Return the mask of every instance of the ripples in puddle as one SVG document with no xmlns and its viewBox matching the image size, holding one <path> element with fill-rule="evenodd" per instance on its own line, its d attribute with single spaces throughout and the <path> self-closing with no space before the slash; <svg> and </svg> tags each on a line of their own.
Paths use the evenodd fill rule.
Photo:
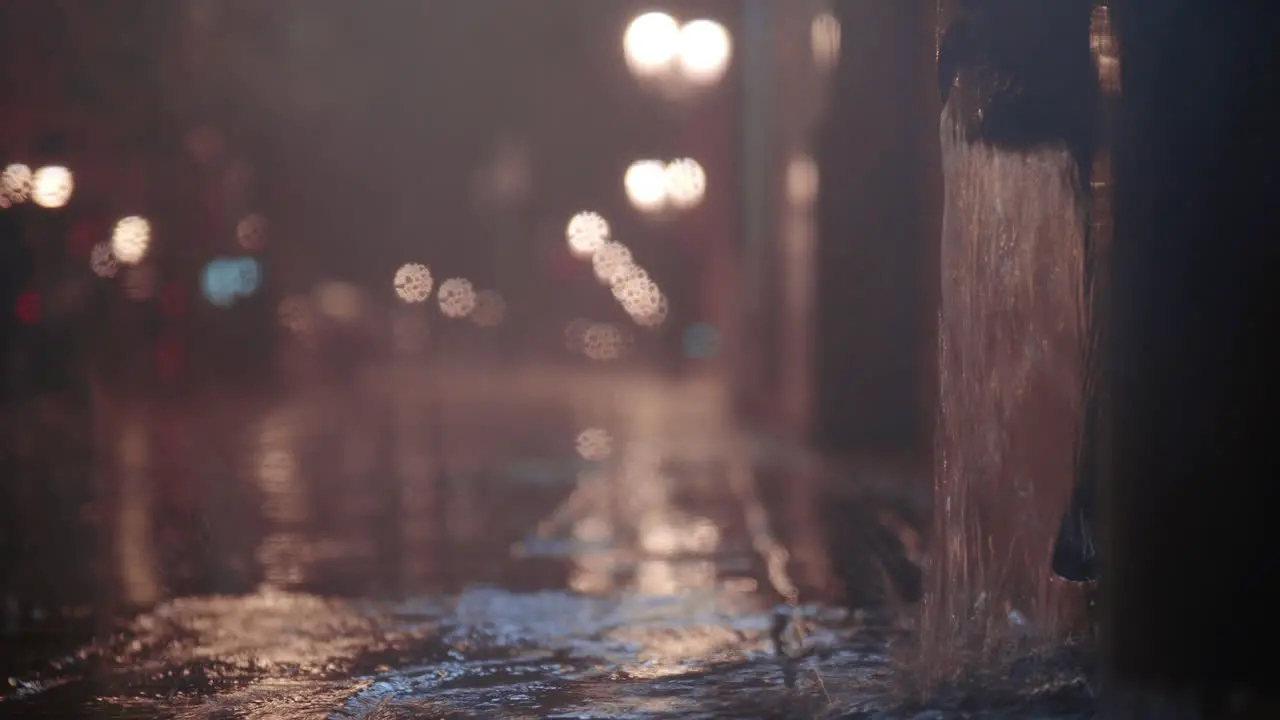
<svg viewBox="0 0 1280 720">
<path fill-rule="evenodd" d="M 777 660 L 770 639 L 771 611 L 744 594 L 723 589 L 666 597 L 629 596 L 607 599 L 556 592 L 517 594 L 495 589 L 475 589 L 447 601 L 420 600 L 396 603 L 339 601 L 282 593 L 175 600 L 141 616 L 115 636 L 85 649 L 59 669 L 18 681 L 0 708 L 20 716 L 59 711 L 66 717 L 240 718 L 523 717 L 649 718 L 759 715 L 811 717 L 861 704 L 889 690 L 881 649 L 856 640 L 835 612 L 804 608 L 816 629 L 809 637 L 811 655 L 798 663 Z"/>
</svg>

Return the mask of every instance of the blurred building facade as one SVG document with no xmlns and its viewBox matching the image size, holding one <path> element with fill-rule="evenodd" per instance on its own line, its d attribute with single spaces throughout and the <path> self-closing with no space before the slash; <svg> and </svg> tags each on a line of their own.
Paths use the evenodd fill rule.
<svg viewBox="0 0 1280 720">
<path fill-rule="evenodd" d="M 877 92 L 870 86 L 826 100 L 841 78 L 881 62 L 864 39 L 847 37 L 874 19 L 856 3 L 707 0 L 672 3 L 669 11 L 683 20 L 708 17 L 726 25 L 733 43 L 728 74 L 699 93 L 671 96 L 638 82 L 627 71 L 619 43 L 628 21 L 650 5 L 490 0 L 463 7 L 443 2 L 371 12 L 340 3 L 139 2 L 133 10 L 18 0 L 2 7 L 5 28 L 47 27 L 49 32 L 4 43 L 3 162 L 67 162 L 78 187 L 57 235 L 90 238 L 66 264 L 87 267 L 90 245 L 107 239 L 117 218 L 136 213 L 151 220 L 155 238 L 145 264 L 92 286 L 112 319 L 97 325 L 121 337 L 128 326 L 210 368 L 237 347 L 269 355 L 278 302 L 335 279 L 355 284 L 377 303 L 396 304 L 389 279 L 402 262 L 426 262 L 440 278 L 456 276 L 503 290 L 511 316 L 503 341 L 515 353 L 563 357 L 562 326 L 576 315 L 626 324 L 627 318 L 564 247 L 563 226 L 575 211 L 599 209 L 671 298 L 671 318 L 656 332 L 636 330 L 651 350 L 646 357 L 668 366 L 731 379 L 745 413 L 774 432 L 802 439 L 834 427 L 867 428 L 840 415 L 856 407 L 882 425 L 897 400 L 875 399 L 886 368 L 918 366 L 880 358 L 894 339 L 876 331 L 905 318 L 868 309 L 866 319 L 848 318 L 843 308 L 877 306 L 864 295 L 884 268 L 868 240 L 851 241 L 847 220 L 823 220 L 823 206 L 876 208 L 875 192 L 893 198 L 880 176 L 841 177 L 852 152 L 872 152 L 880 138 L 859 129 L 867 148 L 847 149 L 847 127 L 866 127 L 869 106 L 888 113 L 899 97 L 866 102 Z M 629 206 L 620 182 L 628 161 L 649 157 L 693 157 L 708 171 L 708 191 L 700 205 L 678 216 L 650 217 Z M 261 291 L 230 309 L 212 307 L 202 295 L 201 272 L 214 257 L 246 254 L 238 226 L 253 214 L 263 216 L 270 231 L 252 252 L 265 267 Z M 685 330 L 707 327 L 719 332 L 721 352 L 686 358 Z M 501 165 L 514 181 L 495 191 L 490 185 Z M 193 342 L 229 352 L 191 352 Z M 875 127 L 892 136 L 891 118 Z"/>
</svg>

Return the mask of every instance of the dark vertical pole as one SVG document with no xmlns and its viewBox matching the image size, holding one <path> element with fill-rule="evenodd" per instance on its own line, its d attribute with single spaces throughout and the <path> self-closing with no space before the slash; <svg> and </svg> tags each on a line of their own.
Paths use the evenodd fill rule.
<svg viewBox="0 0 1280 720">
<path fill-rule="evenodd" d="M 1115 160 L 1116 238 L 1113 259 L 1114 434 L 1110 458 L 1109 543 L 1104 545 L 1105 616 L 1112 686 L 1123 692 L 1200 702 L 1276 695 L 1280 634 L 1280 546 L 1269 529 L 1280 495 L 1280 454 L 1275 450 L 1280 366 L 1280 241 L 1280 138 L 1274 124 L 1280 62 L 1280 5 L 1262 2 L 1212 3 L 1195 0 L 1130 0 L 1117 7 L 1123 81 Z M 1246 716 L 1264 716 L 1256 706 Z"/>
</svg>

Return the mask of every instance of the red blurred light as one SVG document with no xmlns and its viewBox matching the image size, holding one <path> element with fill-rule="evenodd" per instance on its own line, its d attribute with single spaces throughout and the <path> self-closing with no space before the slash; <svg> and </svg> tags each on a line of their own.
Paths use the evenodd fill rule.
<svg viewBox="0 0 1280 720">
<path fill-rule="evenodd" d="M 39 322 L 42 314 L 42 301 L 40 295 L 34 292 L 28 292 L 19 296 L 15 305 L 15 314 L 20 322 L 27 325 L 32 325 Z"/>
<path fill-rule="evenodd" d="M 182 287 L 176 284 L 169 284 L 162 289 L 159 298 L 160 309 L 164 316 L 171 319 L 179 318 L 185 315 L 188 305 L 186 295 Z"/>
<path fill-rule="evenodd" d="M 180 340 L 172 336 L 164 336 L 158 341 L 156 347 L 156 366 L 161 377 L 165 379 L 173 379 L 181 375 L 185 366 L 185 355 Z"/>
<path fill-rule="evenodd" d="M 74 259 L 83 259 L 88 258 L 95 244 L 106 237 L 105 224 L 92 219 L 86 219 L 77 223 L 69 235 L 66 248 L 69 256 Z"/>
</svg>

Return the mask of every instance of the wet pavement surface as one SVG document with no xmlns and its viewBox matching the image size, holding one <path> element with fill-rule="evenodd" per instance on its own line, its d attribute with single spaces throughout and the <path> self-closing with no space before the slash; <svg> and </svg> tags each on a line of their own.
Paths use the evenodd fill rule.
<svg viewBox="0 0 1280 720">
<path fill-rule="evenodd" d="M 54 407 L 9 414 L 4 549 L 8 557 L 0 630 L 0 717 L 187 718 L 425 718 L 983 717 L 983 708 L 907 709 L 896 687 L 890 655 L 911 637 L 889 614 L 843 611 L 818 570 L 823 552 L 812 462 L 741 434 L 729 423 L 724 389 L 709 380 L 665 381 L 645 376 L 488 373 L 502 381 L 475 382 L 485 368 L 404 368 L 372 371 L 342 387 L 314 386 L 251 399 L 226 393 L 160 404 L 98 400 L 90 423 Z M 1070 674 L 1037 688 L 1009 717 L 1087 717 Z M 797 599 L 781 636 L 774 631 L 776 615 Z"/>
</svg>

